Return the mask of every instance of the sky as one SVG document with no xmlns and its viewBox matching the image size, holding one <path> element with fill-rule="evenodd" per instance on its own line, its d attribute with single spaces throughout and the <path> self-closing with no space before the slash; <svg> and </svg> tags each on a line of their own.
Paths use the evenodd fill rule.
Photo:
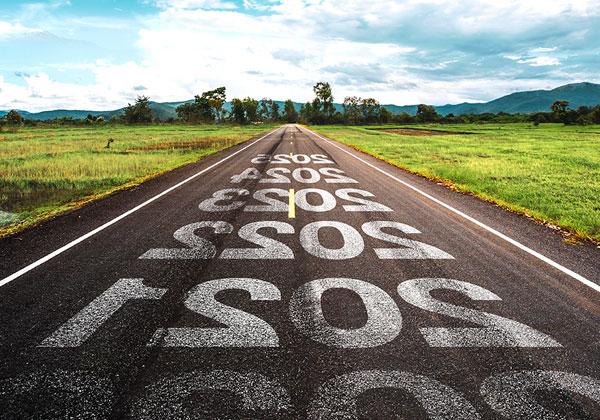
<svg viewBox="0 0 600 420">
<path fill-rule="evenodd" d="M 0 0 L 0 109 L 42 110 L 55 109 L 109 110 L 122 107 L 142 94 L 160 102 L 185 100 L 212 88 L 226 85 L 228 98 L 250 96 L 303 102 L 313 98 L 312 86 L 319 81 L 330 81 L 336 102 L 347 96 L 373 97 L 385 104 L 441 104 L 487 101 L 516 91 L 553 88 L 563 84 L 584 81 L 600 83 L 600 0 L 264 0 L 52 0 L 43 2 Z"/>
</svg>

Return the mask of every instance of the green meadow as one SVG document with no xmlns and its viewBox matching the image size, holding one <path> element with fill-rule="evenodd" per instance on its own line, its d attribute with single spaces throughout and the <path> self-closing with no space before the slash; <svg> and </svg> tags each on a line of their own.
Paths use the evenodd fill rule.
<svg viewBox="0 0 600 420">
<path fill-rule="evenodd" d="M 14 132 L 0 132 L 0 236 L 4 236 L 118 190 L 136 185 L 150 178 L 175 168 L 195 161 L 215 152 L 234 145 L 271 128 L 267 126 L 158 125 L 148 126 L 107 126 L 90 127 L 23 127 Z M 106 147 L 111 138 L 110 148 Z"/>
<path fill-rule="evenodd" d="M 527 124 L 483 125 L 429 125 L 420 127 L 426 132 L 414 131 L 414 127 L 364 127 L 320 126 L 312 128 L 322 134 L 425 177 L 444 182 L 459 190 L 498 204 L 507 209 L 526 214 L 540 221 L 558 226 L 580 237 L 600 243 L 600 126 L 565 126 L 557 124 L 543 124 L 537 127 Z M 432 130 L 444 130 L 452 133 L 439 133 Z"/>
</svg>

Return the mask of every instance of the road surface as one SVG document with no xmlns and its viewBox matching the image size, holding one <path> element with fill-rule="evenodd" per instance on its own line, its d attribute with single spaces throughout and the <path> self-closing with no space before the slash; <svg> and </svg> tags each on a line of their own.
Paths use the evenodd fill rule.
<svg viewBox="0 0 600 420">
<path fill-rule="evenodd" d="M 410 174 L 295 125 L 287 125 L 235 147 L 0 242 L 0 418 L 384 418 L 600 418 L 600 250 L 590 245 L 565 245 L 558 234 L 527 219 Z"/>
</svg>

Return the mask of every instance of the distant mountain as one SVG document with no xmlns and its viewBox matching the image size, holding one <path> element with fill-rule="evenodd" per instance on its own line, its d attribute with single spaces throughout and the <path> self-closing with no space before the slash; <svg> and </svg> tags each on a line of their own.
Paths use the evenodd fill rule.
<svg viewBox="0 0 600 420">
<path fill-rule="evenodd" d="M 60 118 L 85 119 L 90 114 L 96 117 L 99 116 L 103 116 L 106 120 L 123 113 L 124 107 L 116 110 L 103 111 L 85 110 L 53 110 L 34 113 L 18 110 L 18 111 L 24 118 L 32 120 L 42 121 Z M 159 120 L 165 120 L 176 115 L 175 109 L 180 103 L 174 106 L 167 103 L 163 103 L 151 102 L 150 105 Z M 7 111 L 0 111 L 0 118 L 7 113 Z"/>
<path fill-rule="evenodd" d="M 581 106 L 594 106 L 600 104 L 600 84 L 584 82 L 564 85 L 551 90 L 540 90 L 519 92 L 513 93 L 485 103 L 471 103 L 451 104 L 434 107 L 440 114 L 446 115 L 451 113 L 455 115 L 468 114 L 495 113 L 503 112 L 510 113 L 521 113 L 546 112 L 550 110 L 550 105 L 557 100 L 568 100 L 572 109 Z M 33 113 L 25 111 L 19 111 L 25 118 L 33 120 L 46 120 L 58 118 L 69 117 L 76 119 L 83 119 L 89 114 L 96 116 L 104 116 L 107 120 L 122 113 L 124 108 L 115 110 L 105 111 L 71 110 L 56 110 Z M 149 103 L 159 120 L 164 120 L 176 117 L 176 107 L 191 100 L 177 102 Z M 410 105 L 400 106 L 387 103 L 384 107 L 394 114 L 405 112 L 412 115 L 416 115 L 417 105 Z M 343 111 L 343 104 L 335 103 L 336 110 Z M 279 104 L 281 111 L 283 111 L 284 101 L 274 101 Z M 295 109 L 300 110 L 301 103 L 294 102 Z M 231 109 L 231 103 L 226 103 L 224 107 L 227 111 Z M 1 118 L 8 111 L 0 111 Z"/>
<path fill-rule="evenodd" d="M 519 92 L 513 93 L 485 103 L 466 103 L 454 105 L 447 105 L 435 107 L 439 113 L 445 115 L 451 113 L 458 115 L 472 113 L 470 114 L 493 113 L 503 112 L 510 113 L 527 113 L 549 111 L 551 104 L 558 100 L 565 100 L 569 102 L 571 108 L 577 108 L 581 106 L 594 106 L 600 104 L 600 84 L 596 84 L 584 82 L 584 83 L 567 84 L 551 90 L 540 90 Z"/>
<path fill-rule="evenodd" d="M 90 114 L 96 117 L 99 116 L 103 116 L 106 120 L 123 113 L 124 107 L 116 110 L 103 111 L 85 110 L 58 110 L 44 111 L 35 113 L 31 113 L 27 111 L 17 110 L 26 119 L 41 121 L 50 120 L 58 118 L 62 118 L 85 119 Z M 176 107 L 185 102 L 160 103 L 156 102 L 150 102 L 150 106 L 159 120 L 163 121 L 176 116 Z M 0 111 L 0 117 L 4 116 L 9 111 Z"/>
</svg>

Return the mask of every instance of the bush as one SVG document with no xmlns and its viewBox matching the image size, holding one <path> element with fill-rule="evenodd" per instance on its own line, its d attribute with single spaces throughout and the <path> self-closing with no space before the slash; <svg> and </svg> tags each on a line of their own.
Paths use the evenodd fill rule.
<svg viewBox="0 0 600 420">
<path fill-rule="evenodd" d="M 134 105 L 130 104 L 125 108 L 123 116 L 123 120 L 127 123 L 151 123 L 154 119 L 153 112 L 150 106 L 150 99 L 145 96 L 138 96 L 138 97 Z"/>
<path fill-rule="evenodd" d="M 7 125 L 12 126 L 20 126 L 24 124 L 24 119 L 16 110 L 12 110 L 8 112 L 4 118 L 6 121 Z"/>
</svg>

